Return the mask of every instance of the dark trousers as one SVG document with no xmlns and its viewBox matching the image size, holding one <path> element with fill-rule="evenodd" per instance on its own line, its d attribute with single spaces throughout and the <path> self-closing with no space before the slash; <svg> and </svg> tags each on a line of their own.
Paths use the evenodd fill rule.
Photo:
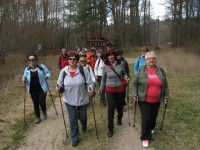
<svg viewBox="0 0 200 150">
<path fill-rule="evenodd" d="M 46 97 L 47 93 L 44 93 L 42 89 L 40 88 L 32 88 L 30 92 L 32 100 L 33 101 L 35 114 L 37 118 L 40 118 L 40 107 L 42 110 L 43 114 L 46 113 Z"/>
<path fill-rule="evenodd" d="M 82 129 L 85 130 L 86 130 L 87 126 L 87 104 L 82 106 L 74 106 L 70 105 L 67 103 L 65 103 L 66 107 L 67 107 L 70 124 L 70 128 L 71 136 L 72 141 L 76 141 L 76 142 L 80 140 L 79 137 L 79 132 L 78 119 L 79 119 L 82 125 Z"/>
<path fill-rule="evenodd" d="M 126 105 L 127 104 L 125 99 L 126 97 L 126 88 L 125 91 L 123 93 L 123 105 Z"/>
<path fill-rule="evenodd" d="M 118 122 L 121 121 L 121 120 L 123 116 L 123 92 L 116 93 L 112 92 L 106 92 L 106 94 L 108 105 L 108 128 L 109 130 L 113 130 L 114 126 L 113 120 L 114 118 L 115 108 L 116 108 L 118 115 L 117 114 Z"/>
<path fill-rule="evenodd" d="M 140 139 L 143 140 L 151 140 L 152 135 L 151 130 L 153 130 L 154 129 L 156 125 L 156 121 L 158 113 L 160 106 L 160 102 L 155 103 L 143 102 L 139 102 L 139 105 L 141 113 L 142 118 L 141 131 L 141 135 Z"/>
<path fill-rule="evenodd" d="M 105 94 L 105 90 L 102 90 L 100 97 L 100 102 L 103 104 L 107 103 L 106 102 Z M 97 83 L 98 81 L 99 87 L 101 83 L 102 76 L 98 76 Z"/>
</svg>

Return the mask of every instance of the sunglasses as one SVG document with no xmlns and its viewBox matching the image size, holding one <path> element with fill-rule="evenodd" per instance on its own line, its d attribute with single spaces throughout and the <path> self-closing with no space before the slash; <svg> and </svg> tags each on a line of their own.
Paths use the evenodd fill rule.
<svg viewBox="0 0 200 150">
<path fill-rule="evenodd" d="M 69 58 L 69 60 L 73 61 L 77 61 L 77 59 L 75 58 Z"/>
<path fill-rule="evenodd" d="M 29 61 L 35 61 L 37 59 L 29 59 Z"/>
<path fill-rule="evenodd" d="M 87 62 L 85 61 L 79 61 L 82 62 Z"/>
</svg>

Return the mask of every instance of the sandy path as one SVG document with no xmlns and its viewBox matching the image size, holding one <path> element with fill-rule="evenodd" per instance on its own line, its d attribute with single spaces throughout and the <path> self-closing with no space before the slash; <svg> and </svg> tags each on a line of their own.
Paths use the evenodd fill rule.
<svg viewBox="0 0 200 150">
<path fill-rule="evenodd" d="M 66 144 L 62 143 L 70 140 L 66 140 L 66 136 L 64 134 L 64 127 L 61 112 L 60 105 L 59 101 L 56 101 L 55 104 L 59 115 L 57 116 L 55 113 L 55 109 L 52 107 L 49 108 L 47 112 L 48 112 L 48 116 L 47 120 L 45 120 L 43 119 L 40 124 L 36 125 L 33 126 L 35 127 L 30 128 L 30 130 L 25 134 L 25 138 L 24 139 L 21 143 L 19 148 L 16 149 L 19 150 L 50 150 L 61 149 L 59 150 L 65 149 L 65 145 Z M 66 121 L 67 125 L 68 124 L 68 120 L 67 118 Z M 65 115 L 66 115 L 66 111 L 65 110 Z M 64 117 L 68 118 L 67 117 L 67 116 Z"/>
</svg>

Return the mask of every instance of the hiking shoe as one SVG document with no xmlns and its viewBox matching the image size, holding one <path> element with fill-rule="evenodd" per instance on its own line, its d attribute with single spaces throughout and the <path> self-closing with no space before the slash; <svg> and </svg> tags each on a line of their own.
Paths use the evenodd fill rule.
<svg viewBox="0 0 200 150">
<path fill-rule="evenodd" d="M 120 126 L 122 126 L 122 122 L 120 121 L 118 121 L 117 125 Z"/>
<path fill-rule="evenodd" d="M 107 134 L 108 137 L 112 137 L 113 135 L 113 131 L 111 130 L 109 130 Z"/>
<path fill-rule="evenodd" d="M 79 144 L 79 141 L 72 141 L 72 146 L 75 147 Z"/>
<path fill-rule="evenodd" d="M 44 113 L 43 114 L 44 119 L 47 119 L 47 113 L 46 112 Z"/>
<path fill-rule="evenodd" d="M 42 121 L 41 120 L 40 118 L 36 118 L 35 123 L 38 124 Z"/>
<path fill-rule="evenodd" d="M 86 128 L 84 127 L 82 127 L 82 132 L 85 133 L 86 132 Z"/>
<path fill-rule="evenodd" d="M 149 141 L 148 140 L 144 140 L 142 144 L 144 148 L 147 148 L 149 145 Z"/>
<path fill-rule="evenodd" d="M 105 108 L 106 106 L 106 102 L 103 102 L 102 104 Z"/>
<path fill-rule="evenodd" d="M 155 130 L 151 130 L 151 134 L 154 134 L 155 132 Z"/>
<path fill-rule="evenodd" d="M 118 119 L 117 125 L 120 126 L 122 126 L 122 119 L 120 119 L 122 118 Z"/>
</svg>

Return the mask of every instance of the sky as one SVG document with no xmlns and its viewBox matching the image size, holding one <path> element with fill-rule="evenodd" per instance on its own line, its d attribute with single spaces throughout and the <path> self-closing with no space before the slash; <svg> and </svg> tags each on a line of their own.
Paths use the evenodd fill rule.
<svg viewBox="0 0 200 150">
<path fill-rule="evenodd" d="M 159 15 L 159 19 L 161 20 L 164 20 L 165 18 L 165 12 L 166 14 L 165 10 L 165 6 L 162 4 L 165 3 L 166 0 L 151 0 L 151 2 L 153 9 L 151 10 L 152 12 L 152 17 L 153 19 L 157 19 Z"/>
</svg>

